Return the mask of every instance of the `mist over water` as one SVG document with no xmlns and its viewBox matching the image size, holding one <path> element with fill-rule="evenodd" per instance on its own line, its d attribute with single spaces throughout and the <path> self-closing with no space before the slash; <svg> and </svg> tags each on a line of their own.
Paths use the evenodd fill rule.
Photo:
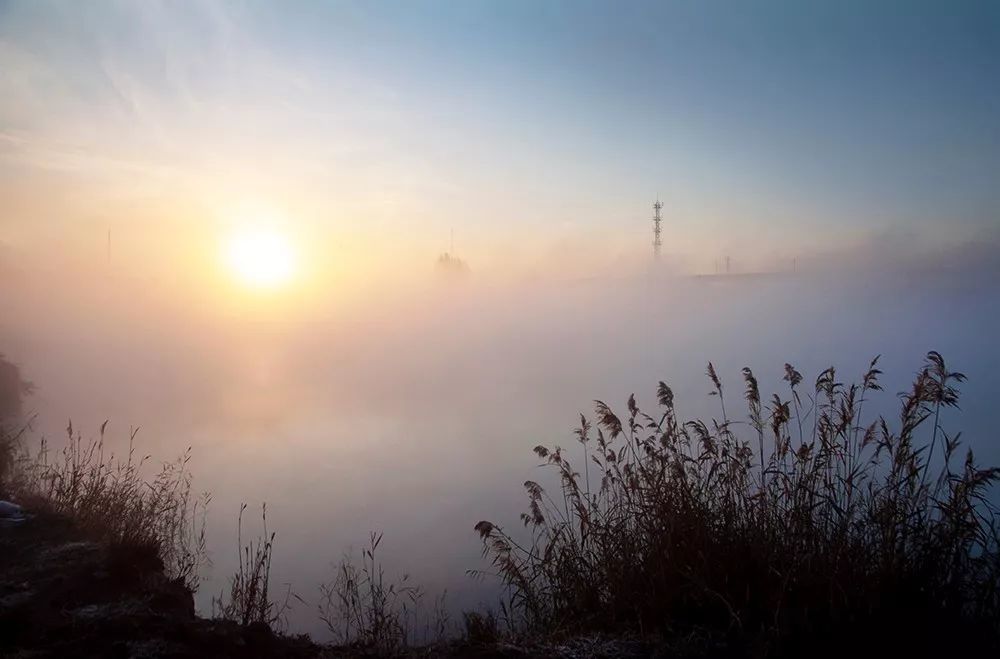
<svg viewBox="0 0 1000 659">
<path fill-rule="evenodd" d="M 765 394 L 787 391 L 782 366 L 790 361 L 810 380 L 833 363 L 842 382 L 858 378 L 872 357 L 881 353 L 885 389 L 869 410 L 896 415 L 896 392 L 905 389 L 928 349 L 938 351 L 970 380 L 962 386 L 962 413 L 949 412 L 944 425 L 962 436 L 986 465 L 1000 462 L 1000 450 L 987 423 L 1000 382 L 1000 295 L 994 269 L 918 270 L 897 268 L 858 274 L 811 274 L 718 278 L 636 276 L 565 281 L 552 278 L 526 283 L 438 282 L 379 297 L 345 315 L 331 306 L 304 314 L 260 313 L 232 314 L 193 313 L 158 299 L 146 283 L 111 277 L 54 283 L 27 271 L 0 283 L 7 313 L 0 323 L 0 347 L 38 387 L 27 407 L 36 414 L 31 437 L 62 442 L 68 418 L 87 438 L 110 418 L 108 444 L 123 450 L 130 426 L 140 426 L 138 451 L 162 462 L 192 447 L 195 488 L 213 493 L 207 528 L 213 565 L 198 597 L 203 611 L 225 585 L 236 563 L 236 521 L 241 501 L 249 504 L 243 536 L 259 532 L 259 503 L 267 501 L 269 528 L 277 532 L 273 584 L 289 584 L 309 605 L 297 603 L 290 615 L 292 629 L 325 637 L 315 613 L 318 584 L 332 576 L 332 565 L 349 549 L 365 545 L 369 531 L 384 531 L 383 557 L 391 575 L 407 572 L 432 595 L 447 588 L 453 609 L 495 603 L 496 585 L 466 577 L 465 570 L 484 567 L 473 525 L 482 518 L 514 527 L 525 504 L 521 482 L 539 478 L 533 445 L 577 447 L 572 432 L 581 411 L 589 414 L 595 397 L 621 409 L 632 391 L 642 408 L 652 408 L 658 379 L 672 385 L 682 418 L 720 416 L 703 371 L 711 359 L 723 379 L 732 418 L 743 416 L 741 367 L 752 367 Z"/>
</svg>

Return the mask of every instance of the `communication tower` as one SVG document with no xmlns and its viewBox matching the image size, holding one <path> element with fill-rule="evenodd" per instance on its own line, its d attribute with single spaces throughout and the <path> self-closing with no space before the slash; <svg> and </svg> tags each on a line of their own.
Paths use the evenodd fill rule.
<svg viewBox="0 0 1000 659">
<path fill-rule="evenodd" d="M 654 211 L 653 222 L 654 226 L 653 231 L 654 238 L 652 243 L 653 247 L 653 256 L 655 261 L 659 261 L 662 243 L 661 236 L 661 210 L 663 205 L 658 198 L 653 205 Z"/>
</svg>

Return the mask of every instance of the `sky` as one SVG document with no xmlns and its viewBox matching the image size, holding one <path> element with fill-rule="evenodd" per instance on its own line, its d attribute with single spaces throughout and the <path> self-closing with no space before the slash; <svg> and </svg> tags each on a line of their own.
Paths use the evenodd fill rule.
<svg viewBox="0 0 1000 659">
<path fill-rule="evenodd" d="M 263 216 L 289 234 L 313 266 L 339 279 L 373 279 L 397 269 L 426 268 L 455 234 L 455 248 L 481 272 L 514 269 L 584 275 L 632 268 L 649 254 L 651 202 L 658 196 L 665 202 L 665 252 L 680 271 L 706 272 L 721 254 L 741 253 L 742 262 L 760 270 L 809 253 L 883 242 L 953 246 L 994 236 L 1000 205 L 1000 4 L 990 2 L 469 2 L 61 2 L 0 0 L 0 243 L 8 253 L 85 263 L 101 261 L 110 229 L 121 267 L 166 275 L 205 272 L 230 228 Z"/>
</svg>

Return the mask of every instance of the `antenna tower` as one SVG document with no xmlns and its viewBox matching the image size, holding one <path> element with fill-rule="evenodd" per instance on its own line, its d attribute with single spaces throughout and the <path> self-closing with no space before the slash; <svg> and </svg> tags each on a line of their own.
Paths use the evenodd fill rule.
<svg viewBox="0 0 1000 659">
<path fill-rule="evenodd" d="M 652 243 L 654 260 L 659 261 L 662 243 L 661 236 L 661 210 L 663 205 L 658 198 L 653 205 L 654 211 L 654 215 L 653 219 L 654 227 L 653 232 L 654 238 Z"/>
</svg>

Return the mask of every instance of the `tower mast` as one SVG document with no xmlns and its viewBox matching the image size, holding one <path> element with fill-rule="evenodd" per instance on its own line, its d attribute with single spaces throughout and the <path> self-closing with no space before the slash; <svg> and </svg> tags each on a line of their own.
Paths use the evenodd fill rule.
<svg viewBox="0 0 1000 659">
<path fill-rule="evenodd" d="M 654 227 L 653 232 L 654 238 L 652 243 L 653 247 L 653 256 L 655 261 L 659 261 L 662 243 L 661 236 L 661 210 L 663 205 L 658 198 L 653 205 L 654 211 L 654 215 L 653 219 Z"/>
</svg>

